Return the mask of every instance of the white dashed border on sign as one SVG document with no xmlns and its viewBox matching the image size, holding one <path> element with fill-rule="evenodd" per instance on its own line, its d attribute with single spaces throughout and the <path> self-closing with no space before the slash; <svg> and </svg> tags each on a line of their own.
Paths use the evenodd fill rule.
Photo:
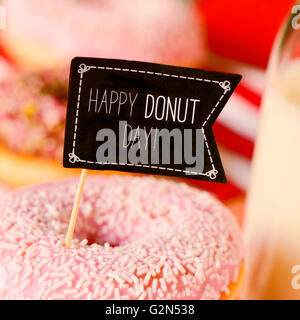
<svg viewBox="0 0 300 320">
<path fill-rule="evenodd" d="M 206 176 L 213 180 L 217 177 L 218 171 L 215 167 L 208 143 L 206 137 L 204 128 L 210 118 L 217 108 L 227 92 L 231 90 L 230 83 L 228 80 L 222 81 L 213 80 L 209 79 L 172 74 L 133 69 L 102 66 L 88 66 L 85 64 L 80 64 L 78 71 L 80 75 L 75 121 L 74 128 L 73 142 L 72 149 L 72 153 L 69 153 L 69 162 L 72 163 L 79 162 L 92 164 L 107 165 L 117 165 L 149 168 L 168 171 L 178 172 L 195 175 L 201 175 Z M 209 156 L 212 167 L 212 169 L 204 173 L 202 173 L 191 171 L 151 165 L 139 164 L 125 163 L 121 163 L 99 162 L 93 161 L 83 160 L 78 157 L 75 152 L 77 132 L 78 128 L 78 122 L 80 103 L 82 86 L 83 78 L 83 74 L 92 69 L 97 69 L 114 71 L 138 73 L 164 77 L 168 77 L 202 82 L 207 82 L 219 85 L 224 91 L 220 98 L 214 107 L 208 115 L 203 123 L 201 127 L 205 143 Z"/>
</svg>

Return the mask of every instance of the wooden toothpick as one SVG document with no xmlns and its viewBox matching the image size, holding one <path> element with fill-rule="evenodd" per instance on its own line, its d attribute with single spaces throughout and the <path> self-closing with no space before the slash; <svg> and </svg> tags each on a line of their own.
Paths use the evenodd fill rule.
<svg viewBox="0 0 300 320">
<path fill-rule="evenodd" d="M 65 245 L 69 248 L 71 244 L 76 224 L 79 206 L 82 193 L 85 179 L 88 170 L 86 169 L 82 169 L 80 178 L 73 207 L 70 219 L 67 233 L 65 241 Z"/>
</svg>

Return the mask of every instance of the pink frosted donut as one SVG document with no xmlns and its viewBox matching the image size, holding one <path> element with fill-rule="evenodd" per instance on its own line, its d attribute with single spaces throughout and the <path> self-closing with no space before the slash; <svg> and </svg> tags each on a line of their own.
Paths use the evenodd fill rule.
<svg viewBox="0 0 300 320">
<path fill-rule="evenodd" d="M 49 69 L 37 72 L 26 72 L 12 75 L 4 80 L 0 81 L 0 99 L 1 103 L 0 114 L 0 144 L 17 153 L 24 155 L 31 155 L 51 159 L 61 160 L 63 147 L 66 110 L 68 87 L 68 75 L 69 71 L 65 68 Z"/>
<path fill-rule="evenodd" d="M 9 187 L 4 184 L 1 182 L 0 183 L 0 198 L 6 194 L 9 190 Z"/>
<path fill-rule="evenodd" d="M 71 248 L 64 247 L 64 238 L 70 213 L 76 190 L 77 180 L 74 179 L 24 188 L 11 193 L 0 204 L 0 299 L 219 299 L 221 292 L 229 291 L 228 286 L 238 279 L 243 257 L 241 232 L 235 220 L 228 210 L 210 195 L 181 183 L 147 177 L 110 176 L 108 177 L 88 177 L 84 189 L 75 236 Z"/>
<path fill-rule="evenodd" d="M 68 61 L 75 56 L 94 56 L 138 60 L 179 65 L 195 65 L 203 61 L 205 53 L 205 38 L 202 25 L 194 7 L 193 1 L 173 0 L 154 0 L 150 1 L 132 0 L 87 0 L 83 1 L 73 0 L 46 0 L 42 5 L 40 0 L 7 0 L 3 2 L 6 7 L 8 26 L 4 34 L 4 46 L 12 56 L 25 62 L 48 64 L 55 60 L 59 61 L 64 60 Z"/>
</svg>

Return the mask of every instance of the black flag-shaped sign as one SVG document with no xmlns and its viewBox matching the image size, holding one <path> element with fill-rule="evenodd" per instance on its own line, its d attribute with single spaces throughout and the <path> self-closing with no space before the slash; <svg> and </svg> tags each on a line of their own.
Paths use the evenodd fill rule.
<svg viewBox="0 0 300 320">
<path fill-rule="evenodd" d="M 91 58 L 74 58 L 71 66 L 63 167 L 82 168 L 97 170 L 112 170 L 184 177 L 225 183 L 226 179 L 212 130 L 213 124 L 241 79 L 240 75 L 132 61 Z"/>
</svg>

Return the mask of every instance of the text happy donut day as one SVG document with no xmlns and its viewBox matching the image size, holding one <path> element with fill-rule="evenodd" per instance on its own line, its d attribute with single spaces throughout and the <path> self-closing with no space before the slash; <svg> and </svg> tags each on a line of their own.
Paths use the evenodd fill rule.
<svg viewBox="0 0 300 320">
<path fill-rule="evenodd" d="M 155 165 L 160 163 L 160 153 L 161 155 L 161 164 L 170 164 L 172 160 L 177 164 L 183 164 L 182 154 L 183 154 L 185 163 L 193 166 L 185 169 L 196 172 L 202 172 L 204 164 L 204 141 L 202 131 L 197 128 L 195 137 L 196 153 L 194 157 L 192 147 L 194 143 L 189 143 L 193 138 L 192 129 L 184 129 L 182 138 L 182 131 L 176 128 L 170 131 L 166 128 L 161 129 L 151 126 L 148 130 L 145 125 L 142 127 L 138 126 L 134 128 L 125 121 L 119 121 L 119 153 L 118 161 L 125 164 L 128 160 L 133 164 L 149 164 L 149 152 L 151 155 L 150 163 Z M 198 99 L 187 99 L 182 103 L 183 98 L 177 97 L 172 98 L 160 95 L 156 97 L 151 94 L 147 94 L 143 102 L 143 106 L 136 106 L 140 108 L 144 106 L 144 119 L 148 119 L 158 121 L 171 121 L 175 123 L 184 123 L 188 121 L 193 124 L 194 122 L 196 106 L 201 101 Z M 88 112 L 94 112 L 100 115 L 109 115 L 115 117 L 120 116 L 121 112 L 127 114 L 128 119 L 133 116 L 134 109 L 139 93 L 127 92 L 123 91 L 92 89 L 91 87 Z M 116 163 L 117 149 L 115 131 L 105 128 L 98 131 L 96 137 L 96 141 L 103 142 L 98 148 L 96 154 L 96 158 L 98 162 Z M 175 148 L 173 159 L 171 159 L 170 148 L 171 139 L 174 139 Z M 183 143 L 186 136 L 187 143 Z M 184 153 L 181 152 L 184 147 Z"/>
<path fill-rule="evenodd" d="M 85 168 L 98 170 L 102 169 L 181 176 L 204 180 L 226 181 L 224 172 L 212 133 L 211 126 L 240 80 L 240 76 L 193 69 L 173 67 L 132 61 L 86 58 L 76 58 L 72 61 L 68 105 L 64 159 L 64 166 Z"/>
</svg>

